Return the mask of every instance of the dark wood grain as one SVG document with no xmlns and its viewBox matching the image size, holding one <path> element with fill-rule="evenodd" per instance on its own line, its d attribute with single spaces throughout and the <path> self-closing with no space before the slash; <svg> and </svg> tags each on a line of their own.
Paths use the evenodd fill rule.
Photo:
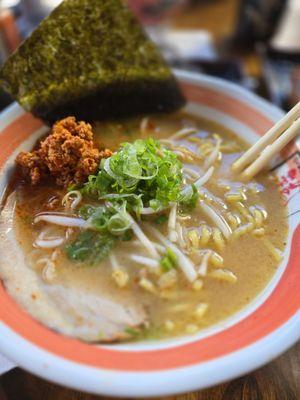
<svg viewBox="0 0 300 400">
<path fill-rule="evenodd" d="M 190 393 L 178 396 L 167 397 L 163 400 L 275 400 L 300 400 L 300 343 L 283 355 L 267 365 L 257 370 L 252 373 L 231 381 L 203 391 Z M 16 369 L 6 374 L 0 378 L 0 400 L 94 400 L 99 399 L 105 400 L 107 398 L 75 391 L 58 386 L 36 377 L 20 369 Z"/>
</svg>

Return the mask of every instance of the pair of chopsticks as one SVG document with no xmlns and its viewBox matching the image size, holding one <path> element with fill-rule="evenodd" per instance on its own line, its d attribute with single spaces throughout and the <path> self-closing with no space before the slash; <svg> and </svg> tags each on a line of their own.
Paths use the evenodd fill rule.
<svg viewBox="0 0 300 400">
<path fill-rule="evenodd" d="M 236 173 L 241 173 L 242 177 L 247 180 L 252 178 L 264 168 L 273 156 L 280 152 L 288 143 L 300 133 L 300 102 L 294 107 L 252 146 L 237 160 L 232 164 L 232 170 Z"/>
</svg>

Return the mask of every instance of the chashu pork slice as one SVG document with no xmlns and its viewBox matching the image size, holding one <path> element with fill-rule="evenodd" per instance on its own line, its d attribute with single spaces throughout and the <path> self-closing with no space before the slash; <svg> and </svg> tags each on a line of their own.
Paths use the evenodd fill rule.
<svg viewBox="0 0 300 400">
<path fill-rule="evenodd" d="M 15 234 L 14 221 L 15 195 L 11 194 L 7 200 L 5 206 L 0 215 L 0 276 L 7 290 L 17 303 L 21 305 L 29 314 L 52 329 L 69 336 L 90 342 L 112 342 L 130 338 L 130 328 L 139 328 L 145 325 L 148 318 L 143 307 L 131 291 L 108 290 L 104 286 L 99 293 L 91 293 L 79 285 L 73 285 L 68 280 L 65 284 L 57 283 L 47 283 L 43 281 L 39 273 L 29 266 L 22 248 L 22 244 Z"/>
<path fill-rule="evenodd" d="M 123 297 L 122 302 L 117 301 L 111 296 L 101 294 L 99 295 L 91 294 L 85 291 L 60 285 L 49 285 L 45 288 L 45 292 L 55 307 L 60 310 L 70 330 L 67 334 L 80 338 L 87 341 L 115 341 L 125 339 L 130 337 L 129 328 L 135 328 L 140 327 L 146 322 L 146 315 L 142 306 L 138 304 L 137 300 L 126 292 Z"/>
</svg>

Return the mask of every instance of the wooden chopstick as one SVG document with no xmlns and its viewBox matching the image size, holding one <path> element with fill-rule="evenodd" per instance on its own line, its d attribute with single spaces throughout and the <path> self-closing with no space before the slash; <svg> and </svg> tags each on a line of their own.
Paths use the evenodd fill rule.
<svg viewBox="0 0 300 400">
<path fill-rule="evenodd" d="M 252 146 L 237 160 L 233 164 L 231 169 L 235 172 L 239 172 L 257 158 L 260 153 L 269 145 L 275 141 L 281 134 L 291 126 L 296 119 L 300 117 L 300 102 L 299 102 L 280 120 L 265 134 Z M 249 171 L 252 173 L 252 170 Z"/>
<path fill-rule="evenodd" d="M 272 157 L 278 153 L 294 138 L 300 133 L 300 118 L 295 121 L 292 124 L 280 137 L 275 140 L 273 144 L 270 145 L 265 148 L 257 159 L 247 168 L 246 168 L 242 174 L 243 178 L 250 179 L 263 169 L 264 166 L 269 162 Z"/>
</svg>

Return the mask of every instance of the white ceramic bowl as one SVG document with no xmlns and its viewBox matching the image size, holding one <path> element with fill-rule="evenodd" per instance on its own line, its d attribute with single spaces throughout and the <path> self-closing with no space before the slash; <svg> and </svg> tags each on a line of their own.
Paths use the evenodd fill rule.
<svg viewBox="0 0 300 400">
<path fill-rule="evenodd" d="M 299 257 L 300 239 L 300 154 L 294 142 L 283 154 L 285 162 L 275 170 L 280 177 L 283 191 L 286 197 L 289 213 L 289 239 L 282 264 L 264 291 L 247 307 L 232 317 L 198 334 L 165 341 L 107 346 L 101 345 L 91 345 L 57 334 L 34 320 L 9 297 L 4 288 L 0 284 L 0 351 L 23 368 L 48 380 L 77 389 L 93 393 L 127 397 L 165 395 L 205 388 L 248 372 L 269 361 L 284 351 L 300 338 L 300 262 Z M 281 111 L 258 97 L 231 83 L 202 75 L 184 72 L 176 72 L 188 101 L 187 110 L 192 113 L 210 119 L 228 127 L 248 141 L 253 142 L 283 115 Z M 47 130 L 40 121 L 25 113 L 16 105 L 12 105 L 0 117 L 0 193 L 2 193 L 7 182 L 16 153 L 21 149 L 29 149 L 38 136 Z"/>
</svg>

